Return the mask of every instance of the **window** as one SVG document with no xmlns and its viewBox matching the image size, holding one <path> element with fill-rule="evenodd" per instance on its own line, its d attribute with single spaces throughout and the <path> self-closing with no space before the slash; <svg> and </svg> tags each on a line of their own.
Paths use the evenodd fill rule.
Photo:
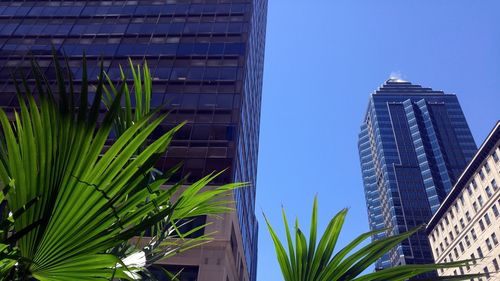
<svg viewBox="0 0 500 281">
<path fill-rule="evenodd" d="M 453 209 L 450 209 L 450 215 L 451 219 L 454 219 L 454 214 Z"/>
<path fill-rule="evenodd" d="M 473 206 L 474 211 L 477 212 L 478 211 L 478 207 L 477 202 L 473 202 L 472 206 Z"/>
<path fill-rule="evenodd" d="M 496 205 L 493 205 L 492 208 L 493 214 L 494 212 L 495 217 L 498 217 L 500 214 L 498 209 Z"/>
<path fill-rule="evenodd" d="M 439 244 L 441 251 L 444 251 L 443 243 L 441 243 Z"/>
<path fill-rule="evenodd" d="M 465 214 L 466 216 L 467 222 L 470 222 L 471 220 L 470 214 L 468 210 Z"/>
<path fill-rule="evenodd" d="M 494 158 L 495 163 L 498 163 L 499 161 L 500 160 L 498 155 L 496 151 L 492 154 L 493 160 Z"/>
<path fill-rule="evenodd" d="M 493 246 L 489 238 L 486 238 L 486 241 L 485 241 L 488 249 L 490 252 L 493 248 Z"/>
<path fill-rule="evenodd" d="M 490 278 L 490 276 L 489 272 L 488 267 L 484 267 L 484 269 L 483 269 L 485 273 L 485 277 L 488 278 Z"/>
<path fill-rule="evenodd" d="M 188 266 L 182 265 L 184 266 L 172 265 L 158 265 L 156 266 L 152 266 L 148 268 L 148 269 L 155 278 L 155 280 L 172 280 L 168 276 L 165 271 L 178 273 L 176 280 L 185 281 L 198 280 L 198 273 L 199 269 L 198 266 Z"/>
<path fill-rule="evenodd" d="M 488 214 L 486 213 L 484 216 L 485 221 L 488 226 L 491 224 L 491 221 Z"/>
<path fill-rule="evenodd" d="M 498 240 L 496 234 L 497 233 L 492 233 L 491 238 L 494 244 L 495 245 L 499 244 L 498 243 Z"/>
<path fill-rule="evenodd" d="M 450 230 L 449 234 L 450 240 L 453 240 L 454 238 L 454 236 L 452 232 Z"/>
<path fill-rule="evenodd" d="M 484 257 L 481 247 L 478 247 L 477 250 L 478 256 L 479 258 L 483 258 Z"/>
<path fill-rule="evenodd" d="M 471 231 L 471 235 L 474 241 L 475 240 L 477 239 L 477 236 L 474 228 L 472 228 Z"/>
<path fill-rule="evenodd" d="M 465 250 L 462 242 L 461 243 L 460 241 L 459 246 L 461 253 L 465 252 L 463 251 Z"/>
<path fill-rule="evenodd" d="M 491 169 L 488 163 L 485 163 L 484 167 L 487 173 L 489 174 L 491 170 Z"/>
<path fill-rule="evenodd" d="M 467 185 L 467 191 L 469 196 L 473 195 L 472 194 L 472 189 L 470 184 L 468 187 Z"/>
<path fill-rule="evenodd" d="M 494 178 L 491 182 L 491 184 L 493 188 L 493 189 L 495 192 L 498 188 L 498 186 L 495 179 Z"/>
<path fill-rule="evenodd" d="M 454 254 L 456 259 L 460 258 L 459 257 L 459 254 L 457 248 L 454 248 Z"/>
<path fill-rule="evenodd" d="M 465 228 L 465 224 L 463 219 L 462 217 L 459 221 L 460 224 L 462 229 Z M 458 228 L 459 227 L 455 228 L 458 229 Z"/>
<path fill-rule="evenodd" d="M 446 236 L 444 240 L 446 246 L 449 246 L 448 238 Z"/>
<path fill-rule="evenodd" d="M 498 262 L 496 258 L 492 260 L 492 262 L 495 269 L 495 271 L 499 271 L 500 267 Z"/>
<path fill-rule="evenodd" d="M 237 240 L 234 228 L 234 225 L 232 225 L 231 230 L 230 244 L 234 259 L 237 259 L 237 250 L 238 252 Z"/>
<path fill-rule="evenodd" d="M 464 240 L 465 238 L 466 245 L 469 246 L 471 245 L 470 240 L 468 235 L 465 235 Z"/>
<path fill-rule="evenodd" d="M 488 185 L 485 190 L 487 194 L 488 198 L 491 198 L 492 194 L 493 194 L 490 187 Z"/>
<path fill-rule="evenodd" d="M 459 233 L 459 229 L 457 225 L 454 226 L 455 234 L 458 235 Z"/>
<path fill-rule="evenodd" d="M 474 189 L 474 191 L 477 187 L 477 184 L 475 178 L 473 178 L 471 182 L 472 186 Z"/>
<path fill-rule="evenodd" d="M 485 177 L 484 173 L 482 169 L 479 170 L 479 175 L 482 181 L 483 179 L 484 181 Z"/>
<path fill-rule="evenodd" d="M 449 221 L 448 216 L 445 216 L 445 221 L 446 225 L 449 225 Z"/>
<path fill-rule="evenodd" d="M 206 223 L 206 216 L 197 216 L 189 219 L 184 219 L 176 221 L 176 223 L 175 224 L 180 233 L 185 234 L 196 228 L 198 228 L 199 229 L 185 236 L 187 238 L 196 238 L 204 235 L 204 227 L 203 227 Z M 151 236 L 151 231 L 147 231 L 145 235 L 147 237 Z M 171 224 L 165 227 L 171 227 Z"/>
<path fill-rule="evenodd" d="M 433 234 L 432 232 L 431 237 L 433 242 L 435 242 L 436 241 L 435 236 L 434 232 Z"/>
<path fill-rule="evenodd" d="M 483 231 L 485 230 L 485 226 L 481 218 L 479 221 L 479 225 L 482 232 Z"/>
<path fill-rule="evenodd" d="M 481 195 L 476 199 L 478 199 L 479 205 L 482 207 L 484 203 L 482 196 Z"/>
<path fill-rule="evenodd" d="M 462 193 L 459 198 L 460 203 L 463 208 L 464 205 L 464 198 Z"/>
<path fill-rule="evenodd" d="M 16 29 L 16 27 L 20 24 L 16 23 L 2 23 L 3 28 L 0 28 L 0 35 L 6 35 L 8 36 L 12 34 Z"/>
</svg>

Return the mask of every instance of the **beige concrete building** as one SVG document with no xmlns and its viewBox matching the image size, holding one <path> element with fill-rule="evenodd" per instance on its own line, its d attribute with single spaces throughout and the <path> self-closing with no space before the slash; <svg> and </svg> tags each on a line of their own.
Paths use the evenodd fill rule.
<svg viewBox="0 0 500 281">
<path fill-rule="evenodd" d="M 175 272 L 182 270 L 180 281 L 213 281 L 217 280 L 232 281 L 250 281 L 249 271 L 246 267 L 242 238 L 237 216 L 234 211 L 229 213 L 220 215 L 219 217 L 207 217 L 206 222 L 209 225 L 204 228 L 204 234 L 209 234 L 214 239 L 208 243 L 179 254 L 158 263 L 168 265 L 165 269 Z"/>
<path fill-rule="evenodd" d="M 192 229 L 205 225 L 206 226 L 194 233 L 187 239 L 206 235 L 212 238 L 206 243 L 183 252 L 178 253 L 171 257 L 154 262 L 156 265 L 148 268 L 158 281 L 170 281 L 163 271 L 164 269 L 173 274 L 179 274 L 175 277 L 180 281 L 252 281 L 246 264 L 242 238 L 237 216 L 235 212 L 231 212 L 215 216 L 208 216 L 196 217 L 178 228 L 183 234 Z M 152 239 L 146 234 L 140 243 L 144 246 Z M 229 205 L 230 208 L 235 209 L 234 202 Z"/>
<path fill-rule="evenodd" d="M 487 276 L 476 280 L 500 280 L 500 273 L 494 273 L 500 270 L 500 164 L 500 123 L 499 121 L 479 149 L 477 153 L 461 175 L 449 194 L 428 224 L 427 229 L 428 238 L 431 244 L 435 261 L 439 263 L 470 259 L 478 259 L 476 264 L 459 268 L 439 270 L 439 275 L 452 275 L 478 273 L 486 273 Z"/>
</svg>

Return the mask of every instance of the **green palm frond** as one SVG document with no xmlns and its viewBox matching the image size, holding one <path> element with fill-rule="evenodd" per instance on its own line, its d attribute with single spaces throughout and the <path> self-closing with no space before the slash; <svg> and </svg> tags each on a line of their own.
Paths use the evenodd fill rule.
<svg viewBox="0 0 500 281">
<path fill-rule="evenodd" d="M 177 201 L 174 207 L 176 211 L 172 214 L 169 221 L 160 221 L 149 229 L 153 236 L 147 245 L 119 245 L 114 251 L 134 252 L 139 249 L 146 253 L 147 264 L 149 265 L 158 260 L 201 245 L 210 242 L 213 233 L 206 234 L 200 237 L 185 239 L 192 233 L 209 225 L 204 224 L 185 233 L 180 233 L 177 226 L 178 220 L 182 223 L 185 219 L 207 214 L 215 215 L 230 211 L 229 207 L 232 200 L 232 189 L 244 186 L 244 184 L 235 184 L 225 185 L 206 191 L 202 195 L 206 198 L 200 198 L 201 194 L 197 194 L 224 171 L 215 174 L 211 174 L 190 186 Z M 132 86 L 129 86 L 129 82 L 122 68 L 120 68 L 120 80 L 115 84 L 109 76 L 105 74 L 106 82 L 103 88 L 105 94 L 104 103 L 108 109 L 112 106 L 112 101 L 117 97 L 123 97 L 122 104 L 113 123 L 113 130 L 116 137 L 120 136 L 134 124 L 142 120 L 153 112 L 163 111 L 163 104 L 156 108 L 151 106 L 152 96 L 152 79 L 146 61 L 143 66 L 135 65 L 129 58 L 129 65 L 132 76 Z M 161 176 L 169 178 L 178 170 L 178 166 L 166 172 L 152 170 L 150 174 L 151 180 Z M 164 196 L 169 196 L 182 186 L 182 181 L 170 188 Z M 140 147 L 136 153 L 140 153 L 145 147 Z M 206 200 L 209 198 L 218 198 L 218 200 Z M 156 192 L 149 189 L 148 192 Z"/>
<path fill-rule="evenodd" d="M 230 191 L 243 185 L 232 184 L 206 188 L 217 174 L 207 176 L 191 185 L 181 182 L 169 188 L 163 188 L 177 168 L 155 177 L 150 177 L 156 162 L 166 151 L 175 133 L 183 124 L 177 126 L 150 143 L 149 137 L 165 118 L 149 108 L 150 98 L 145 98 L 135 116 L 122 116 L 122 98 L 129 99 L 125 85 L 122 90 L 112 89 L 102 68 L 90 103 L 88 85 L 86 58 L 82 60 L 83 73 L 81 89 L 76 93 L 71 74 L 66 72 L 54 55 L 57 88 L 51 87 L 38 65 L 33 63 L 36 97 L 24 76 L 14 82 L 17 89 L 20 109 L 11 114 L 0 108 L 0 175 L 3 210 L 0 233 L 0 272 L 2 280 L 50 280 L 139 279 L 137 272 L 148 263 L 126 265 L 127 258 L 134 254 L 142 255 L 143 248 L 124 246 L 128 250 L 118 251 L 117 247 L 130 244 L 133 237 L 142 236 L 148 228 L 159 224 L 172 225 L 178 220 L 196 216 L 226 212 Z M 182 235 L 175 245 L 163 245 L 167 250 L 158 248 L 153 254 L 159 259 L 208 241 L 208 237 L 192 240 L 182 239 Z M 149 71 L 146 66 L 142 71 L 144 78 L 140 78 L 139 69 L 134 74 L 135 92 L 151 92 Z M 115 127 L 121 130 L 113 144 L 107 148 L 106 142 Z M 100 109 L 105 95 L 107 111 L 103 114 Z M 122 127 L 117 127 L 122 120 L 126 120 Z"/>
<path fill-rule="evenodd" d="M 334 253 L 347 213 L 347 209 L 343 209 L 332 218 L 318 242 L 317 241 L 317 198 L 314 198 L 309 243 L 300 228 L 297 220 L 295 221 L 294 234 L 291 230 L 284 209 L 282 213 L 286 236 L 286 243 L 282 243 L 269 221 L 264 215 L 268 229 L 274 244 L 278 261 L 285 281 L 388 281 L 401 281 L 443 268 L 450 268 L 468 265 L 472 261 L 468 260 L 442 264 L 405 265 L 382 270 L 361 276 L 361 274 L 385 254 L 397 245 L 417 232 L 420 227 L 406 233 L 378 240 L 361 247 L 361 244 L 373 235 L 385 230 L 367 232 L 360 235 L 346 246 Z M 471 275 L 436 277 L 431 280 L 466 280 L 483 276 L 480 274 Z"/>
<path fill-rule="evenodd" d="M 115 84 L 109 76 L 105 73 L 106 82 L 103 88 L 105 95 L 103 101 L 107 108 L 112 107 L 112 102 L 116 97 L 123 96 L 124 100 L 122 106 L 118 112 L 113 124 L 115 132 L 118 136 L 122 135 L 133 124 L 148 115 L 152 111 L 161 109 L 162 108 L 152 109 L 151 107 L 152 95 L 152 78 L 146 61 L 143 66 L 134 64 L 130 58 L 129 61 L 129 66 L 131 70 L 133 84 L 130 88 L 127 82 L 128 77 L 125 74 L 122 68 L 120 66 L 120 76 L 119 83 Z"/>
</svg>

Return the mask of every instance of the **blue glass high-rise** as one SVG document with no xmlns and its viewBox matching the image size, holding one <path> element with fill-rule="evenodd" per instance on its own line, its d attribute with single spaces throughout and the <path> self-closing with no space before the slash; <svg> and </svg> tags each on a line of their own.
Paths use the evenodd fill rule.
<svg viewBox="0 0 500 281">
<path fill-rule="evenodd" d="M 390 79 L 370 96 L 368 107 L 361 129 L 358 145 L 370 226 L 371 230 L 387 229 L 389 230 L 374 236 L 374 240 L 408 231 L 427 222 L 450 190 L 463 169 L 473 156 L 477 148 L 456 96 L 416 85 L 399 79 Z M 422 231 L 400 244 L 376 263 L 376 268 L 380 269 L 405 264 L 433 263 L 433 256 L 425 233 Z"/>
<path fill-rule="evenodd" d="M 16 70 L 24 70 L 29 77 L 30 60 L 35 57 L 50 81 L 54 79 L 51 63 L 51 48 L 67 56 L 70 69 L 79 84 L 82 53 L 86 53 L 89 69 L 89 78 L 96 79 L 101 58 L 105 70 L 113 80 L 119 77 L 119 66 L 128 67 L 128 57 L 135 63 L 142 63 L 147 60 L 153 79 L 153 106 L 166 103 L 172 111 L 157 134 L 167 130 L 186 119 L 189 123 L 178 133 L 167 155 L 158 165 L 160 169 L 166 169 L 181 162 L 185 163 L 178 178 L 189 173 L 192 181 L 208 173 L 228 169 L 217 180 L 216 184 L 238 181 L 256 183 L 257 162 L 267 6 L 267 0 L 145 0 L 135 1 L 118 1 L 0 1 L 0 106 L 16 107 L 15 89 L 11 79 L 11 73 Z M 236 276 L 228 276 L 228 280 L 256 280 L 258 228 L 255 213 L 255 186 L 235 191 L 237 224 L 228 231 L 218 230 L 222 233 L 237 234 L 228 236 L 234 256 Z M 218 264 L 228 259 L 202 260 L 190 264 L 187 280 L 197 275 L 198 265 Z M 243 253 L 239 254 L 238 244 L 242 244 Z"/>
</svg>

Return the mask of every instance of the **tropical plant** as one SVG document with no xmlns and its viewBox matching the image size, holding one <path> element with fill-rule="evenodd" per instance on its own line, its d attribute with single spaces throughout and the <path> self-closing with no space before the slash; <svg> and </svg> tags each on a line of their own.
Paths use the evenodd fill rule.
<svg viewBox="0 0 500 281">
<path fill-rule="evenodd" d="M 206 236 L 195 239 L 183 239 L 187 234 L 178 232 L 178 222 L 190 217 L 228 212 L 229 192 L 243 184 L 230 184 L 217 187 L 205 188 L 218 174 L 211 174 L 190 185 L 181 180 L 165 190 L 164 185 L 179 168 L 175 167 L 154 178 L 150 175 L 158 158 L 164 155 L 174 134 L 183 124 L 178 125 L 147 145 L 148 138 L 165 118 L 158 110 L 144 113 L 120 133 L 113 144 L 108 147 L 106 143 L 120 113 L 126 81 L 124 77 L 118 91 L 106 79 L 102 67 L 95 86 L 92 102 L 88 103 L 90 82 L 87 76 L 87 63 L 85 57 L 82 61 L 83 72 L 80 89 L 76 90 L 75 83 L 67 65 L 62 68 L 58 58 L 53 56 L 57 83 L 55 91 L 35 61 L 31 66 L 35 88 L 22 74 L 14 80 L 18 94 L 19 112 L 8 113 L 0 108 L 0 169 L 2 216 L 0 224 L 0 280 L 73 280 L 120 279 L 135 280 L 141 278 L 140 271 L 154 260 L 170 256 L 208 240 Z M 159 224 L 166 226 L 166 231 L 152 234 L 151 243 L 141 246 L 131 238 L 144 235 L 148 229 Z M 112 89 L 115 95 L 108 99 L 108 111 L 100 113 L 106 89 Z M 159 235 L 167 235 L 181 239 L 166 239 Z M 163 247 L 147 248 L 155 243 Z M 99 125 L 100 114 L 104 115 Z"/>
<path fill-rule="evenodd" d="M 362 243 L 373 235 L 386 230 L 371 231 L 360 235 L 346 246 L 333 254 L 339 237 L 347 214 L 347 209 L 343 209 L 333 217 L 326 228 L 324 233 L 317 244 L 317 198 L 314 198 L 309 240 L 309 244 L 304 234 L 299 227 L 298 220 L 295 221 L 295 240 L 292 239 L 292 235 L 284 209 L 282 209 L 282 213 L 286 235 L 286 243 L 288 247 L 288 253 L 268 220 L 264 215 L 276 252 L 278 261 L 285 281 L 392 281 L 401 281 L 440 269 L 464 266 L 468 264 L 470 260 L 454 262 L 443 264 L 416 264 L 399 266 L 361 275 L 367 269 L 377 260 L 397 245 L 417 232 L 421 228 L 417 228 L 406 233 L 378 240 L 362 246 Z M 473 275 L 434 277 L 426 280 L 466 280 L 482 276 L 478 274 Z"/>
<path fill-rule="evenodd" d="M 120 136 L 135 123 L 148 116 L 152 110 L 156 110 L 161 109 L 161 107 L 153 109 L 151 107 L 152 91 L 152 78 L 146 61 L 144 62 L 144 66 L 139 65 L 134 65 L 133 61 L 129 58 L 129 66 L 132 76 L 130 79 L 133 81 L 131 90 L 127 82 L 127 77 L 120 66 L 120 78 L 118 84 L 115 85 L 112 79 L 104 72 L 106 82 L 103 86 L 103 90 L 105 94 L 103 101 L 108 109 L 111 108 L 113 100 L 122 95 L 124 99 L 124 104 L 117 113 L 113 123 L 114 130 L 118 137 Z M 132 106 L 132 101 L 136 102 Z"/>
<path fill-rule="evenodd" d="M 132 77 L 132 95 L 131 90 L 127 81 L 128 78 L 120 65 L 120 77 L 116 83 L 104 71 L 104 75 L 106 82 L 103 86 L 103 103 L 109 111 L 113 107 L 113 101 L 120 96 L 124 101 L 117 111 L 116 115 L 113 121 L 113 130 L 114 138 L 119 138 L 130 128 L 135 124 L 148 117 L 151 113 L 152 81 L 146 60 L 143 67 L 140 65 L 134 65 L 132 60 L 129 58 L 129 66 Z M 165 248 L 166 241 L 170 239 L 170 243 L 175 243 L 179 241 L 172 240 L 173 235 L 186 236 L 193 232 L 185 233 L 181 233 L 177 232 L 177 226 L 169 221 L 162 220 L 148 228 L 148 235 L 154 236 L 150 239 L 148 238 L 137 237 L 137 243 L 129 243 L 125 241 L 121 244 L 117 245 L 109 251 L 119 256 L 127 256 L 142 248 L 140 258 L 143 252 L 149 264 L 165 256 L 165 251 L 178 250 L 174 247 Z M 208 240 L 208 235 L 194 240 L 187 240 L 182 243 L 185 247 L 189 242 L 195 246 Z M 154 181 L 156 177 L 164 173 L 154 168 L 149 172 L 150 181 Z M 144 150 L 146 144 L 145 143 L 137 149 L 131 157 L 134 158 Z M 155 280 L 154 275 L 144 269 L 142 275 L 148 276 L 148 279 Z M 158 111 L 163 109 L 160 107 L 153 110 Z M 134 134 L 139 134 L 142 130 L 140 129 Z M 205 227 L 205 225 L 199 227 Z"/>
</svg>

